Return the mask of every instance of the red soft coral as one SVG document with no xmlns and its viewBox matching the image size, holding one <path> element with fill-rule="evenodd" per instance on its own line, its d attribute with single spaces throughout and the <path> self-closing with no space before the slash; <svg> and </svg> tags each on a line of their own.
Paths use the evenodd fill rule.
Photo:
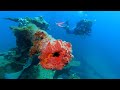
<svg viewBox="0 0 120 90">
<path fill-rule="evenodd" d="M 72 52 L 72 47 L 70 43 L 68 42 L 67 42 L 60 40 L 56 40 L 45 32 L 43 31 L 38 31 L 34 34 L 33 41 L 33 45 L 30 50 L 30 56 L 31 56 L 37 53 L 41 53 L 40 54 L 38 58 L 40 59 L 40 63 L 43 68 L 49 69 L 62 70 L 65 65 L 68 64 L 71 59 L 73 55 L 71 54 Z"/>
<path fill-rule="evenodd" d="M 62 70 L 65 65 L 68 64 L 68 63 L 71 59 L 73 55 L 71 54 L 72 50 L 72 48 L 70 47 L 72 47 L 70 43 L 60 40 L 52 40 L 54 41 L 49 41 L 45 46 L 44 44 L 44 48 L 42 48 L 41 54 L 38 58 L 40 59 L 40 64 L 41 64 L 43 68 L 49 69 Z"/>
</svg>

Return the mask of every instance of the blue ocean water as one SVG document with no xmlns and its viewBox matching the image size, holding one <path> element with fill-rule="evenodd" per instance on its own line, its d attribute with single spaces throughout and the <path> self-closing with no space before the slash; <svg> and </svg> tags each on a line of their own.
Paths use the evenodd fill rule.
<svg viewBox="0 0 120 90">
<path fill-rule="evenodd" d="M 118 11 L 0 11 L 0 23 L 1 21 L 0 28 L 0 52 L 5 52 L 9 50 L 11 48 L 16 47 L 16 40 L 14 35 L 10 29 L 9 30 L 9 26 L 11 26 L 18 25 L 14 22 L 12 22 L 4 19 L 2 18 L 10 17 L 14 17 L 18 18 L 19 17 L 23 18 L 27 16 L 33 18 L 37 16 L 43 16 L 43 17 L 50 25 L 50 30 L 46 31 L 55 38 L 57 39 L 61 39 L 66 41 L 71 42 L 73 49 L 73 54 L 75 57 L 77 61 L 78 59 L 81 63 L 81 64 L 77 69 L 76 67 L 76 72 L 80 74 L 81 78 L 111 78 L 109 79 L 116 78 L 120 78 L 120 71 L 119 73 L 120 67 L 120 41 L 120 12 Z M 74 28 L 77 22 L 85 18 L 89 19 L 93 21 L 92 31 L 92 35 L 90 36 L 84 37 L 73 35 L 68 34 L 62 29 L 56 26 L 55 22 L 62 22 L 68 20 L 70 20 L 70 28 Z"/>
</svg>

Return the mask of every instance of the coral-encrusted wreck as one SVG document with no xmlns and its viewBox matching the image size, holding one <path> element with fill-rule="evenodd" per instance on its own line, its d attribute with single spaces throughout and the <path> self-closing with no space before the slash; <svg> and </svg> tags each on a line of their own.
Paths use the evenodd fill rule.
<svg viewBox="0 0 120 90">
<path fill-rule="evenodd" d="M 30 55 L 32 55 L 36 53 L 40 53 L 39 57 L 41 66 L 46 69 L 58 70 L 62 70 L 64 66 L 65 66 L 69 63 L 73 56 L 72 53 L 72 45 L 68 42 L 67 42 L 60 40 L 56 40 L 52 37 L 51 37 L 47 34 L 43 32 L 45 31 L 40 31 L 35 33 L 35 39 L 37 39 L 33 41 L 33 45 L 30 50 Z M 37 36 L 39 37 L 36 37 Z"/>
<path fill-rule="evenodd" d="M 15 51 L 14 55 L 9 54 L 9 55 L 5 55 L 3 56 L 7 59 L 8 56 L 10 57 L 9 60 L 13 62 L 12 63 L 8 65 L 10 66 L 13 65 L 15 62 L 16 67 L 12 67 L 14 68 L 18 67 L 16 66 L 18 65 L 22 66 L 19 71 L 12 71 L 11 73 L 6 72 L 4 78 L 11 79 L 11 78 L 14 79 L 53 79 L 55 74 L 55 78 L 59 78 L 59 74 L 58 71 L 59 71 L 63 72 L 61 74 L 65 72 L 63 71 L 68 71 L 64 73 L 69 73 L 71 66 L 69 66 L 69 64 L 72 60 L 73 57 L 72 52 L 72 46 L 69 42 L 63 41 L 59 39 L 57 40 L 47 33 L 46 30 L 48 30 L 49 26 L 49 25 L 41 16 L 39 17 L 35 17 L 34 19 L 26 17 L 27 18 L 5 18 L 5 19 L 17 22 L 18 24 L 17 28 L 16 26 L 9 27 L 13 32 L 16 38 L 16 48 L 11 51 Z M 70 77 L 69 75 L 68 78 Z"/>
</svg>

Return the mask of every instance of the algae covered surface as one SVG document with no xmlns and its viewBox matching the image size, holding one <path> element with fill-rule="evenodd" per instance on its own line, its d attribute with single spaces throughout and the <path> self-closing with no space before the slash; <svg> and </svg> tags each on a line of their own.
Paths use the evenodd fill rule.
<svg viewBox="0 0 120 90">
<path fill-rule="evenodd" d="M 58 15 L 51 20 L 51 19 L 46 16 L 39 15 L 30 17 L 32 16 L 10 17 L 6 17 L 4 18 L 5 22 L 8 22 L 7 28 L 8 32 L 13 33 L 11 34 L 14 38 L 14 40 L 15 46 L 7 50 L 6 53 L 1 54 L 0 59 L 0 70 L 1 70 L 0 74 L 0 78 L 5 79 L 80 79 L 80 75 L 78 73 L 81 71 L 75 71 L 76 68 L 80 67 L 82 63 L 81 62 L 75 55 L 80 52 L 76 52 L 78 50 L 75 50 L 76 46 L 74 42 L 70 40 L 70 39 L 72 35 L 76 37 L 81 36 L 87 37 L 91 36 L 93 21 L 86 18 L 81 19 L 76 22 L 78 23 L 75 23 L 75 26 L 72 31 L 70 22 L 66 19 L 62 21 L 62 19 L 55 19 Z"/>
</svg>

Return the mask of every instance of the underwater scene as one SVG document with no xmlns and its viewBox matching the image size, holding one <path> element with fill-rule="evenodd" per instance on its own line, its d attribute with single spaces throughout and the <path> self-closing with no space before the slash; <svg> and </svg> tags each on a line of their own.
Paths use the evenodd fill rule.
<svg viewBox="0 0 120 90">
<path fill-rule="evenodd" d="M 1 21 L 0 28 L 0 79 L 120 79 L 120 71 L 119 73 L 120 67 L 120 11 L 0 11 L 0 23 Z"/>
</svg>

